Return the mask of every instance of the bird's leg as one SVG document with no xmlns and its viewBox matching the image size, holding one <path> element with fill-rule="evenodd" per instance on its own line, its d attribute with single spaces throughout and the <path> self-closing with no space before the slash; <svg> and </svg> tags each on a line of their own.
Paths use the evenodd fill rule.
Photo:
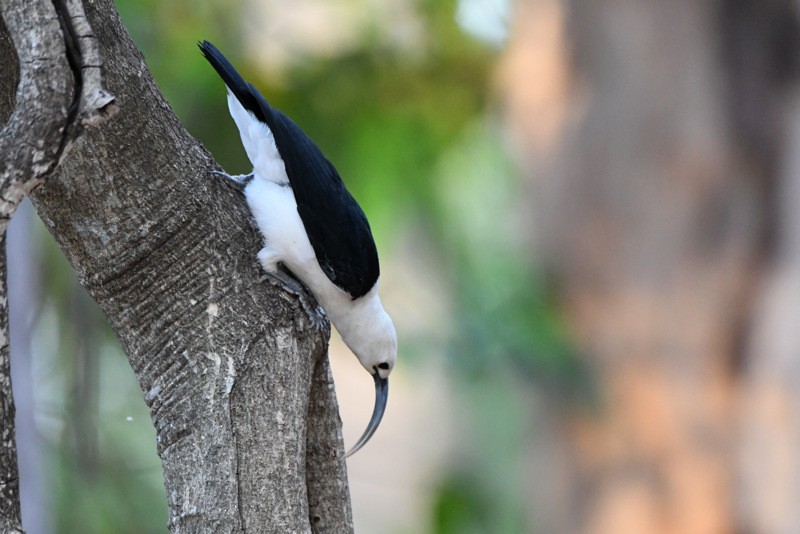
<svg viewBox="0 0 800 534">
<path fill-rule="evenodd" d="M 292 276 L 278 267 L 279 259 L 275 251 L 267 245 L 258 252 L 258 260 L 265 273 L 260 279 L 260 281 L 267 281 L 273 285 L 282 289 L 296 296 L 301 307 L 312 326 L 315 331 L 319 331 L 323 329 L 325 325 L 325 316 L 324 312 L 316 302 L 311 302 L 307 296 L 308 294 L 307 290 Z"/>
<path fill-rule="evenodd" d="M 224 177 L 232 181 L 236 184 L 242 186 L 246 185 L 253 179 L 254 173 L 247 174 L 237 175 L 230 175 L 222 171 L 213 170 L 209 170 L 209 173 L 219 175 Z"/>
<path fill-rule="evenodd" d="M 262 276 L 261 281 L 267 281 L 273 285 L 294 295 L 297 299 L 301 308 L 305 314 L 314 330 L 319 331 L 325 327 L 325 315 L 323 311 L 316 302 L 311 302 L 307 296 L 307 292 L 302 285 L 291 276 L 279 268 L 272 272 L 267 272 Z"/>
</svg>

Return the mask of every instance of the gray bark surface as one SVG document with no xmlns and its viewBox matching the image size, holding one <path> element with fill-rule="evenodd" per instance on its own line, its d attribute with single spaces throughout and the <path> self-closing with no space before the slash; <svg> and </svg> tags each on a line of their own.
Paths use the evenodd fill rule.
<svg viewBox="0 0 800 534">
<path fill-rule="evenodd" d="M 255 255 L 261 243 L 240 192 L 207 171 L 218 167 L 204 148 L 185 131 L 158 89 L 109 0 L 95 0 L 84 5 L 106 63 L 106 85 L 122 111 L 101 128 L 88 130 L 78 139 L 56 175 L 33 193 L 34 206 L 85 286 L 108 317 L 139 380 L 157 432 L 157 449 L 163 463 L 172 532 L 349 532 L 352 525 L 340 422 L 327 359 L 328 330 L 314 331 L 292 295 L 261 281 Z M 7 52 L 0 59 L 9 65 Z M 0 95 L 0 109 L 7 100 Z"/>
<path fill-rule="evenodd" d="M 64 50 L 64 40 L 53 4 L 42 1 L 25 2 L 8 0 L 0 3 L 0 12 L 9 32 L 0 39 L 0 45 L 4 52 L 13 52 L 19 68 L 8 70 L 7 79 L 18 80 L 17 92 L 3 96 L 1 104 L 15 104 L 13 110 L 4 110 L 0 115 L 10 119 L 0 133 L 0 419 L 0 527 L 3 532 L 21 532 L 18 470 L 14 424 L 15 410 L 12 393 L 9 356 L 7 267 L 5 253 L 7 224 L 26 193 L 41 183 L 55 166 L 68 141 L 66 133 L 68 106 L 70 102 L 72 75 Z M 15 87 L 2 83 L 3 89 Z"/>
<path fill-rule="evenodd" d="M 7 275 L 5 251 L 6 245 L 6 234 L 2 231 L 0 238 L 0 330 L 2 337 L 0 341 L 0 413 L 3 423 L 0 433 L 0 527 L 3 533 L 21 532 L 21 522 L 19 492 L 19 483 L 14 425 L 15 409 L 11 389 L 10 356 L 8 340 L 8 304 L 6 279 Z"/>
</svg>

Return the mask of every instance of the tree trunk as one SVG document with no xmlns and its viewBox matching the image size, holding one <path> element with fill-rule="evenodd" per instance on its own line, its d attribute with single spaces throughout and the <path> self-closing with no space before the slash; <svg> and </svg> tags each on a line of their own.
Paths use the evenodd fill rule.
<svg viewBox="0 0 800 534">
<path fill-rule="evenodd" d="M 121 112 L 101 128 L 87 130 L 76 142 L 54 176 L 32 194 L 37 211 L 75 269 L 80 280 L 107 315 L 139 380 L 157 432 L 157 449 L 163 464 L 172 532 L 344 532 L 353 530 L 340 424 L 327 357 L 328 331 L 313 331 L 293 296 L 261 281 L 255 255 L 261 243 L 240 192 L 208 172 L 217 167 L 205 149 L 185 131 L 158 90 L 140 54 L 131 41 L 110 0 L 86 2 L 86 13 L 106 63 L 106 84 Z M 2 49 L 2 65 L 14 64 L 10 52 Z"/>
<path fill-rule="evenodd" d="M 797 353 L 798 270 L 796 177 L 788 181 L 785 117 L 797 117 L 797 3 L 791 0 L 700 2 L 696 0 L 565 1 L 523 0 L 509 56 L 516 67 L 507 77 L 509 117 L 530 171 L 537 250 L 558 282 L 569 323 L 588 362 L 596 369 L 600 408 L 592 413 L 560 413 L 562 449 L 568 452 L 563 471 L 561 513 L 550 518 L 556 532 L 795 532 L 798 527 L 795 505 L 800 490 L 800 463 L 794 460 L 798 435 Z M 762 296 L 762 275 L 769 272 L 776 254 L 791 264 Z M 749 450 L 748 476 L 741 476 L 738 454 L 743 443 Z M 776 219 L 776 198 L 783 198 L 786 215 Z M 775 327 L 784 335 L 776 347 Z"/>
</svg>

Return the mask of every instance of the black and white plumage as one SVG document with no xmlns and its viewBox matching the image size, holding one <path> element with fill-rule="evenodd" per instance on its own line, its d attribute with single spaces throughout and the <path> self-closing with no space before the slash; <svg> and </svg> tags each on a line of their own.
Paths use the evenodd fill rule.
<svg viewBox="0 0 800 534">
<path fill-rule="evenodd" d="M 224 81 L 228 89 L 228 105 L 253 168 L 252 178 L 244 184 L 244 194 L 264 239 L 264 246 L 256 256 L 266 273 L 276 274 L 279 262 L 284 265 L 305 284 L 318 300 L 345 342 L 376 381 L 376 401 L 375 412 L 367 430 L 349 455 L 366 443 L 380 422 L 388 393 L 388 377 L 394 366 L 397 349 L 396 331 L 378 296 L 379 274 L 378 255 L 366 216 L 345 187 L 337 171 L 312 141 L 291 119 L 270 105 L 252 85 L 246 82 L 213 44 L 205 41 L 199 45 L 203 54 Z"/>
</svg>

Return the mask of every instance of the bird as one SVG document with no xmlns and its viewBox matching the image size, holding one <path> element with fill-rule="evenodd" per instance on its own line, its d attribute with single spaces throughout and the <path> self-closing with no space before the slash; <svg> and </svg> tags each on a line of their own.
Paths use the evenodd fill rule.
<svg viewBox="0 0 800 534">
<path fill-rule="evenodd" d="M 279 110 L 271 106 L 259 91 L 242 77 L 225 56 L 209 40 L 197 43 L 203 55 L 226 84 L 228 106 L 253 169 L 250 174 L 233 176 L 217 171 L 240 185 L 247 203 L 263 239 L 263 246 L 257 254 L 258 262 L 266 274 L 291 287 L 291 283 L 280 269 L 281 264 L 304 284 L 314 296 L 348 347 L 374 379 L 376 395 L 373 413 L 365 431 L 344 457 L 352 455 L 366 444 L 378 428 L 388 402 L 388 378 L 396 364 L 398 340 L 394 323 L 382 305 L 379 295 L 380 270 L 377 250 L 368 221 L 362 209 L 346 188 L 336 168 L 297 124 Z"/>
</svg>

